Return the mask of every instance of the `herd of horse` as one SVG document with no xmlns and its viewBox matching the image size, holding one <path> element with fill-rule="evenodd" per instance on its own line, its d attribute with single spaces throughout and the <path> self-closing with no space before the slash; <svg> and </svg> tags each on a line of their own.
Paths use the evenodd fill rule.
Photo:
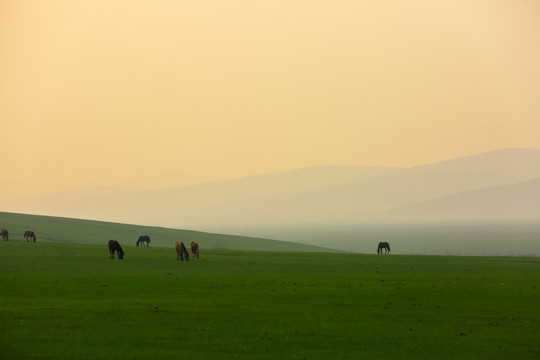
<svg viewBox="0 0 540 360">
<path fill-rule="evenodd" d="M 108 246 L 110 255 L 110 259 L 114 259 L 115 252 L 120 260 L 124 258 L 124 252 L 119 242 L 115 240 L 108 240 Z M 189 262 L 189 255 L 187 249 L 182 241 L 178 241 L 175 243 L 175 247 L 177 254 L 177 259 L 184 261 L 184 259 Z M 143 235 L 139 237 L 136 243 L 136 247 L 148 247 L 151 241 L 149 235 Z M 197 242 L 191 242 L 191 250 L 193 258 L 199 259 L 199 255 L 200 251 Z M 25 231 L 24 236 L 27 242 L 36 242 L 36 234 L 32 231 Z M 0 230 L 0 235 L 3 241 L 9 241 L 9 232 L 5 229 Z"/>
<path fill-rule="evenodd" d="M 108 245 L 111 259 L 114 259 L 115 252 L 117 253 L 119 259 L 123 259 L 124 255 L 124 252 L 117 240 L 109 240 Z M 182 241 L 176 241 L 175 246 L 178 260 L 184 261 L 184 259 L 189 262 L 189 255 L 187 249 Z M 377 250 L 377 254 L 390 254 L 390 246 L 388 242 L 379 242 Z M 136 243 L 136 247 L 148 247 L 150 243 L 150 237 L 147 235 L 141 235 Z M 191 250 L 193 258 L 199 259 L 199 245 L 195 242 L 191 242 Z M 36 237 L 34 231 L 25 231 L 24 236 L 27 242 L 36 242 Z M 3 241 L 9 241 L 9 234 L 6 229 L 2 229 L 0 233 Z"/>
<path fill-rule="evenodd" d="M 124 252 L 121 246 L 118 241 L 114 240 L 109 240 L 108 245 L 109 250 L 110 254 L 110 259 L 114 259 L 115 252 L 120 260 L 124 258 Z M 189 254 L 183 242 L 178 240 L 175 244 L 176 251 L 178 260 L 184 261 L 184 259 L 189 262 Z M 140 236 L 136 243 L 137 248 L 138 246 L 144 247 L 144 246 L 148 247 L 150 243 L 150 238 L 147 234 L 142 236 Z M 191 242 L 191 251 L 193 258 L 199 259 L 199 252 L 200 254 L 199 246 L 197 242 Z"/>
</svg>

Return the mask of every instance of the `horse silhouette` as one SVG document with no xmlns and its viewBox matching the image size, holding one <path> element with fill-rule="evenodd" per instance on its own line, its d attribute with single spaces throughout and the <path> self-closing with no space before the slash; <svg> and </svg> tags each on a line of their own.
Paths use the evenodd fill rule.
<svg viewBox="0 0 540 360">
<path fill-rule="evenodd" d="M 185 256 L 187 262 L 188 260 L 189 262 L 189 255 L 187 250 L 183 242 L 182 241 L 178 241 L 175 243 L 175 247 L 177 255 L 177 259 L 183 261 Z"/>
<path fill-rule="evenodd" d="M 383 250 L 384 250 L 384 254 L 388 254 L 390 251 L 390 247 L 388 242 L 380 242 L 378 245 L 377 253 L 379 254 L 383 254 Z"/>
<path fill-rule="evenodd" d="M 192 256 L 195 258 L 199 259 L 199 246 L 197 242 L 191 242 L 191 248 Z"/>
<path fill-rule="evenodd" d="M 27 242 L 36 242 L 36 237 L 34 232 L 32 231 L 25 231 L 24 236 L 25 239 L 26 237 Z"/>
<path fill-rule="evenodd" d="M 123 259 L 124 255 L 124 252 L 118 241 L 114 240 L 109 240 L 108 245 L 110 253 L 110 259 L 114 259 L 114 255 L 115 251 L 117 252 L 118 256 L 119 259 Z"/>
<path fill-rule="evenodd" d="M 143 247 L 145 246 L 145 242 L 147 247 L 148 247 L 150 243 L 150 237 L 147 235 L 143 235 L 142 237 L 141 235 L 137 241 L 136 245 L 138 248 L 140 243 L 141 247 Z"/>
<path fill-rule="evenodd" d="M 9 234 L 7 230 L 6 229 L 2 229 L 0 233 L 1 237 L 2 235 L 2 240 L 5 241 L 9 241 Z"/>
</svg>

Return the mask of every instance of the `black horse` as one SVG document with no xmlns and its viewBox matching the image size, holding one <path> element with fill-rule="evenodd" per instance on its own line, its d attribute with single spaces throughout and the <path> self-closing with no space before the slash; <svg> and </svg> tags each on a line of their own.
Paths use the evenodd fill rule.
<svg viewBox="0 0 540 360">
<path fill-rule="evenodd" d="M 378 245 L 377 253 L 379 254 L 383 254 L 383 250 L 385 251 L 384 254 L 388 254 L 390 251 L 390 247 L 388 242 L 380 242 Z"/>
<path fill-rule="evenodd" d="M 32 242 L 32 240 L 35 244 L 36 240 L 36 237 L 34 232 L 32 231 L 25 231 L 24 236 L 27 242 Z"/>
<path fill-rule="evenodd" d="M 1 237 L 2 235 L 2 240 L 5 241 L 9 241 L 9 234 L 7 230 L 6 229 L 2 229 L 0 233 Z"/>
<path fill-rule="evenodd" d="M 150 243 L 150 237 L 147 235 L 143 235 L 142 237 L 141 235 L 137 241 L 136 245 L 138 248 L 140 243 L 141 247 L 143 247 L 145 246 L 145 242 L 147 247 L 148 247 Z"/>
<path fill-rule="evenodd" d="M 115 251 L 118 253 L 118 257 L 119 259 L 123 259 L 124 255 L 124 252 L 118 241 L 114 240 L 109 240 L 108 245 L 110 253 L 110 259 L 114 259 L 114 255 Z"/>
</svg>

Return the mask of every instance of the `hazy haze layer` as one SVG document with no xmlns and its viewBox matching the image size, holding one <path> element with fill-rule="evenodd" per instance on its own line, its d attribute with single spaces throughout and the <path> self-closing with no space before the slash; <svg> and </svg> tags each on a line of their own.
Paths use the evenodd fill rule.
<svg viewBox="0 0 540 360">
<path fill-rule="evenodd" d="M 205 229 L 209 228 L 264 225 L 359 223 L 357 222 L 408 219 L 462 219 L 481 218 L 531 219 L 540 216 L 540 150 L 515 148 L 502 150 L 410 168 L 331 166 L 310 167 L 288 172 L 255 176 L 159 190 L 147 190 L 106 187 L 97 187 L 58 192 L 35 197 L 23 197 L 2 202 L 0 210 L 14 212 L 41 214 L 184 228 Z"/>
</svg>

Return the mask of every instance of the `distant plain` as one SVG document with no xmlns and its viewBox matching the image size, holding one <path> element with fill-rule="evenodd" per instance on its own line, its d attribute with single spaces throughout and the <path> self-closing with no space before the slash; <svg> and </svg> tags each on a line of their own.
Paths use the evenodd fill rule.
<svg viewBox="0 0 540 360">
<path fill-rule="evenodd" d="M 388 241 L 394 254 L 473 256 L 540 256 L 540 221 L 532 220 L 500 220 L 408 221 L 394 221 L 347 224 L 321 224 L 269 227 L 233 228 L 230 233 L 288 241 L 336 249 L 343 251 L 371 254 L 376 252 L 378 241 Z M 228 229 L 216 227 L 214 230 L 227 233 Z"/>
</svg>

